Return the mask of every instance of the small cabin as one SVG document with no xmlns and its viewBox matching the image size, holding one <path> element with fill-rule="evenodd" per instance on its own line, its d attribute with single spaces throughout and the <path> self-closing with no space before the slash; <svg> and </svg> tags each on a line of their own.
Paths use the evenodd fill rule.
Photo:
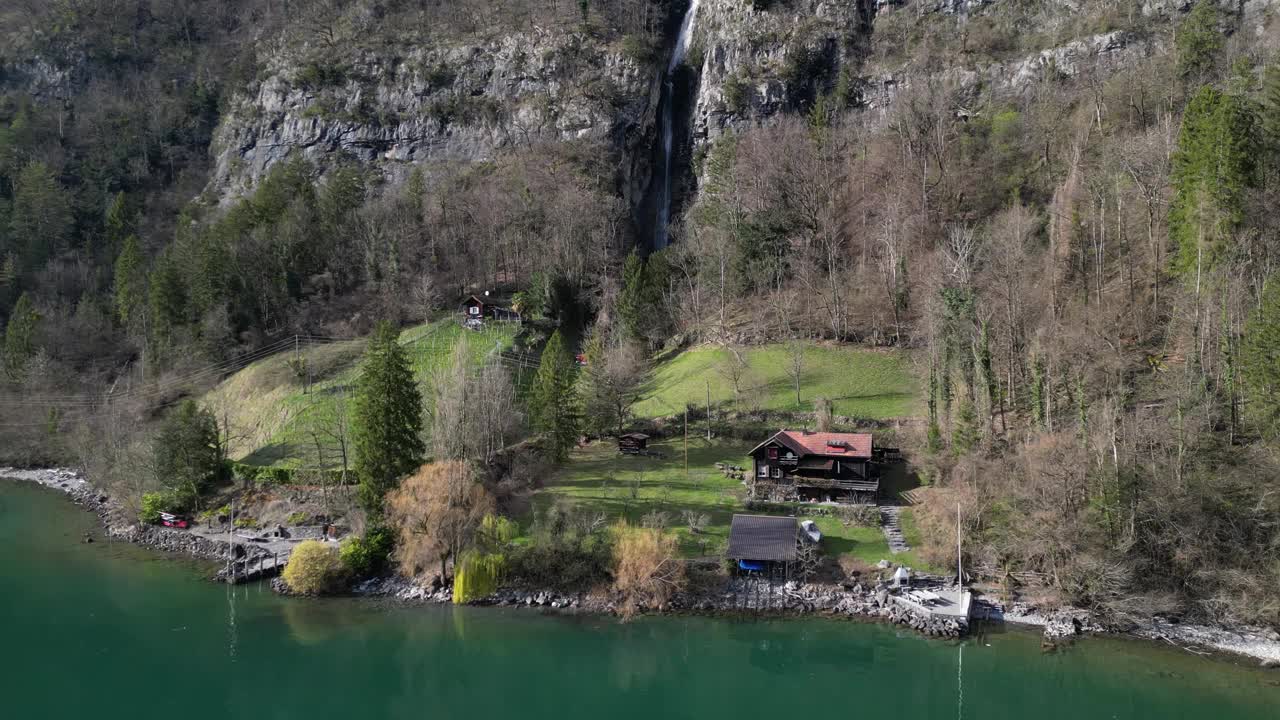
<svg viewBox="0 0 1280 720">
<path fill-rule="evenodd" d="M 643 433 L 636 432 L 622 435 L 618 438 L 618 448 L 620 452 L 627 454 L 639 454 L 647 450 L 647 441 L 650 437 Z"/>
<path fill-rule="evenodd" d="M 462 303 L 461 310 L 466 320 L 470 320 L 474 319 L 479 320 L 484 318 L 486 314 L 486 305 L 484 301 L 476 296 L 470 296 Z"/>
</svg>

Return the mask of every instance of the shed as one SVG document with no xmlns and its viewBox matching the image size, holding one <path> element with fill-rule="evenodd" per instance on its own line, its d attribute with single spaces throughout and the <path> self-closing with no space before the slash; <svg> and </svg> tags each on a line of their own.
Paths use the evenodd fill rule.
<svg viewBox="0 0 1280 720">
<path fill-rule="evenodd" d="M 631 454 L 637 454 L 646 450 L 649 436 L 643 433 L 635 432 L 622 435 L 618 438 L 618 448 L 620 452 Z"/>
<path fill-rule="evenodd" d="M 798 524 L 795 518 L 785 517 L 735 514 L 732 519 L 726 556 L 733 560 L 752 562 L 789 563 L 796 560 L 797 550 Z"/>
<path fill-rule="evenodd" d="M 484 301 L 475 295 L 472 295 L 463 301 L 461 308 L 463 313 L 468 319 L 473 318 L 483 318 L 486 313 L 486 306 Z"/>
</svg>

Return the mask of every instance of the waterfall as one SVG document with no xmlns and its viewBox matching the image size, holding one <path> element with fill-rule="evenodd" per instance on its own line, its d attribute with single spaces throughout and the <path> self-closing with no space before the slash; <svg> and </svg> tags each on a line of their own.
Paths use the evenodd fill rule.
<svg viewBox="0 0 1280 720">
<path fill-rule="evenodd" d="M 675 73 L 687 53 L 700 0 L 692 0 L 685 14 L 666 70 L 660 105 L 662 109 L 659 119 L 659 131 L 661 136 L 662 164 L 657 201 L 653 246 L 653 250 L 660 250 L 668 245 L 668 224 L 670 219 L 672 174 L 671 170 L 674 141 L 674 101 Z"/>
</svg>

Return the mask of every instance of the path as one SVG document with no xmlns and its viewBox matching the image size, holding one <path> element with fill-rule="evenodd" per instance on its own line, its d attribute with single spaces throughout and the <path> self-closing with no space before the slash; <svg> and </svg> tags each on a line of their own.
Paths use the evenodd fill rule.
<svg viewBox="0 0 1280 720">
<path fill-rule="evenodd" d="M 900 521 L 901 506 L 880 505 L 879 510 L 881 526 L 891 553 L 896 554 L 906 552 L 910 550 L 901 530 Z"/>
</svg>

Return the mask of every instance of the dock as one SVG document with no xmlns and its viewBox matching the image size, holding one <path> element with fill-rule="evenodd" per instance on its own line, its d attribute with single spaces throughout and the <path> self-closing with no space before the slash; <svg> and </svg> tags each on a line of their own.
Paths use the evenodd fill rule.
<svg viewBox="0 0 1280 720">
<path fill-rule="evenodd" d="M 242 584 L 275 577 L 280 574 L 288 563 L 289 552 L 273 552 L 263 551 L 250 556 L 243 557 L 228 563 L 215 574 L 214 579 L 220 582 L 225 582 L 229 584 Z"/>
<path fill-rule="evenodd" d="M 972 593 L 964 589 L 934 589 L 925 591 L 916 591 L 906 590 L 890 596 L 893 602 L 926 619 L 955 620 L 968 623 L 973 609 Z"/>
</svg>

